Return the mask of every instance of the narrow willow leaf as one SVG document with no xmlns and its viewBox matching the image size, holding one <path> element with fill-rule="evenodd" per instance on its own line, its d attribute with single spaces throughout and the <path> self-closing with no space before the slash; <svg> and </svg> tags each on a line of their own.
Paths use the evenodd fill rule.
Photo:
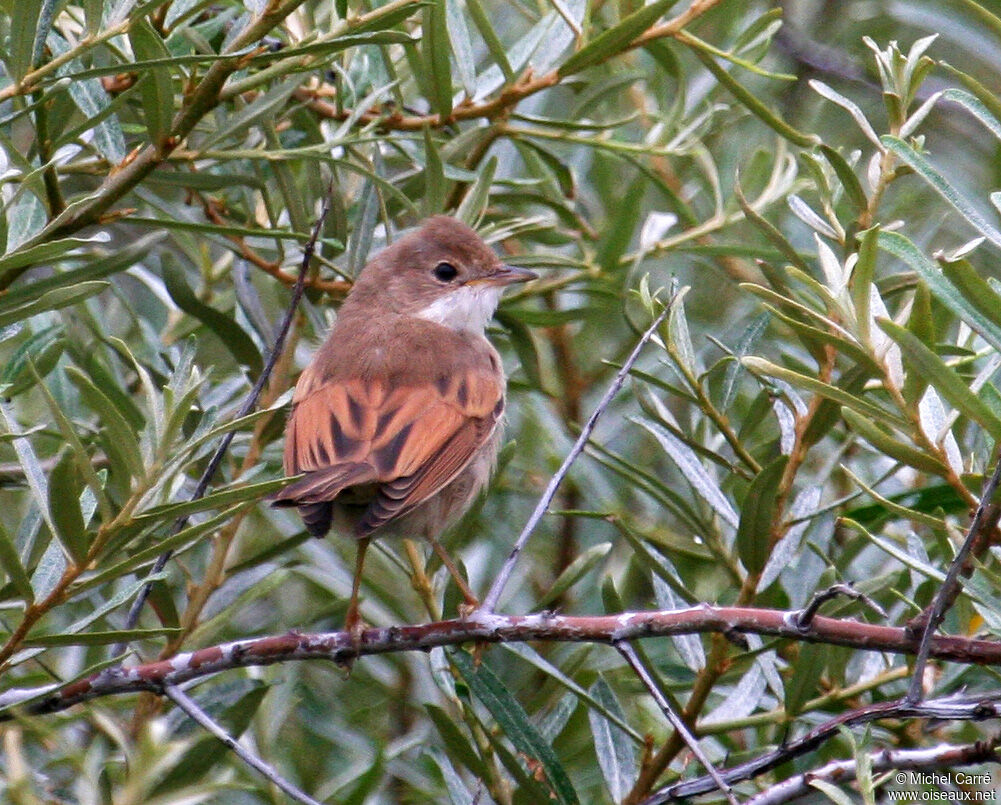
<svg viewBox="0 0 1001 805">
<path fill-rule="evenodd" d="M 589 708 L 599 713 L 623 732 L 628 735 L 637 746 L 642 746 L 644 742 L 643 736 L 630 726 L 625 718 L 607 709 L 604 704 L 593 696 L 557 667 L 549 662 L 527 643 L 503 643 L 503 648 L 527 662 L 548 676 L 582 701 L 586 703 Z"/>
<path fill-rule="evenodd" d="M 811 269 L 803 258 L 778 228 L 759 214 L 750 204 L 745 197 L 739 182 L 739 176 L 734 185 L 734 193 L 745 216 L 755 227 L 759 229 L 790 263 L 808 273 Z"/>
<path fill-rule="evenodd" d="M 446 21 L 448 36 L 455 59 L 459 80 L 463 87 L 466 97 L 471 98 L 475 95 L 476 85 L 476 66 L 473 48 L 463 9 L 458 0 L 444 0 Z"/>
<path fill-rule="evenodd" d="M 29 368 L 36 376 L 37 384 L 64 439 L 72 451 L 76 467 L 80 475 L 93 494 L 100 507 L 102 519 L 109 523 L 113 517 L 111 504 L 105 492 L 104 487 L 94 468 L 90 457 L 74 427 L 49 389 L 37 374 L 33 366 L 29 362 Z"/>
<path fill-rule="evenodd" d="M 24 645 L 41 647 L 112 645 L 120 643 L 163 637 L 173 637 L 178 635 L 183 631 L 179 628 L 152 628 L 150 629 L 138 629 L 90 632 L 74 634 L 57 634 L 39 635 L 31 634 L 24 639 Z"/>
<path fill-rule="evenodd" d="M 780 456 L 762 469 L 753 479 L 744 498 L 736 539 L 736 546 L 739 557 L 747 570 L 752 573 L 758 573 L 764 569 L 769 555 L 771 537 L 775 524 L 778 488 L 788 460 L 788 456 Z"/>
<path fill-rule="evenodd" d="M 742 363 L 753 372 L 783 380 L 794 386 L 819 395 L 839 404 L 846 406 L 873 420 L 890 424 L 903 430 L 907 429 L 907 422 L 895 414 L 852 394 L 844 389 L 831 385 L 812 377 L 790 370 L 754 356 L 750 356 L 743 359 Z"/>
<path fill-rule="evenodd" d="M 491 156 L 487 162 L 480 168 L 479 175 L 476 181 L 466 193 L 454 215 L 461 221 L 474 228 L 482 216 L 488 202 L 490 189 L 497 169 L 498 161 L 496 156 Z"/>
<path fill-rule="evenodd" d="M 629 793 L 636 779 L 637 771 L 637 763 L 635 747 L 622 732 L 604 717 L 595 711 L 589 709 L 588 717 L 599 767 L 613 802 L 619 802 Z M 623 717 L 621 706 L 605 679 L 599 674 L 597 681 L 591 686 L 589 693 L 597 700 L 602 702 L 607 709 Z"/>
<path fill-rule="evenodd" d="M 537 762 L 548 779 L 553 793 L 559 802 L 565 805 L 576 805 L 579 800 L 570 780 L 549 743 L 545 741 L 531 722 L 526 713 L 501 680 L 485 665 L 474 666 L 471 656 L 463 650 L 457 650 L 450 653 L 451 660 L 475 697 L 485 706 L 497 722 L 504 734 L 512 743 L 518 751 Z"/>
<path fill-rule="evenodd" d="M 39 265 L 56 262 L 58 258 L 77 248 L 93 245 L 99 239 L 93 238 L 63 238 L 43 243 L 6 254 L 0 257 L 0 272 L 5 272 L 27 266 Z M 4 308 L 10 304 L 4 299 Z M 82 256 L 74 256 L 74 259 L 82 259 Z"/>
<path fill-rule="evenodd" d="M 457 772 L 446 754 L 436 746 L 430 746 L 427 754 L 438 767 L 441 774 L 452 805 L 476 805 L 473 795 Z"/>
<path fill-rule="evenodd" d="M 433 89 L 433 108 L 438 114 L 441 120 L 448 118 L 452 111 L 452 92 L 451 69 L 449 54 L 450 49 L 445 0 L 428 0 L 423 11 L 423 34 L 421 42 L 424 51 L 423 55 L 429 71 L 430 82 Z"/>
<path fill-rule="evenodd" d="M 2 522 L 0 522 L 0 566 L 3 570 L 24 602 L 29 604 L 35 599 L 31 583 L 16 547 L 14 543 Z"/>
<path fill-rule="evenodd" d="M 479 0 L 466 0 L 466 8 L 474 24 L 478 30 L 497 66 L 503 75 L 504 80 L 510 83 L 515 81 L 516 75 L 509 61 L 507 51 L 497 35 L 492 23 Z"/>
<path fill-rule="evenodd" d="M 1001 442 L 1001 420 L 994 413 L 943 360 L 930 349 L 915 335 L 906 329 L 890 321 L 881 319 L 879 325 L 900 347 L 903 354 L 928 380 L 946 399 L 964 415 L 977 422 L 988 431 L 995 442 Z"/>
<path fill-rule="evenodd" d="M 988 282 L 984 280 L 972 265 L 966 259 L 950 259 L 942 255 L 937 255 L 937 260 L 945 276 L 963 296 L 969 304 L 1001 330 L 1001 297 Z"/>
<path fill-rule="evenodd" d="M 440 152 L 433 140 L 429 127 L 424 127 L 425 164 L 424 169 L 424 195 L 422 201 L 422 208 L 425 216 L 431 216 L 444 211 L 447 190 L 446 179 Z"/>
<path fill-rule="evenodd" d="M 878 451 L 895 460 L 919 470 L 938 476 L 947 476 L 948 468 L 935 457 L 895 438 L 864 417 L 847 408 L 842 407 L 842 415 L 849 426 Z"/>
<path fill-rule="evenodd" d="M 965 91 L 951 87 L 942 93 L 943 99 L 960 104 L 978 119 L 997 139 L 1001 141 L 1001 122 L 990 112 L 985 104 L 977 97 Z"/>
<path fill-rule="evenodd" d="M 57 288 L 49 291 L 36 300 L 16 308 L 0 313 L 0 329 L 39 313 L 55 310 L 78 303 L 104 290 L 110 283 L 97 281 L 79 283 L 72 287 Z"/>
<path fill-rule="evenodd" d="M 51 520 L 48 509 L 48 483 L 45 473 L 40 464 L 29 439 L 16 426 L 16 420 L 9 404 L 0 398 L 0 412 L 6 432 L 14 435 L 13 446 L 19 462 L 25 474 L 25 480 L 44 521 L 53 535 L 57 532 Z"/>
<path fill-rule="evenodd" d="M 80 564 L 86 558 L 88 548 L 86 536 L 86 527 L 80 505 L 80 494 L 82 490 L 82 483 L 76 468 L 72 450 L 64 449 L 49 476 L 49 513 L 56 530 L 56 536 L 76 563 Z"/>
<path fill-rule="evenodd" d="M 217 336 L 238 363 L 248 368 L 253 376 L 259 375 L 262 369 L 263 363 L 260 352 L 249 335 L 234 319 L 213 307 L 202 302 L 189 287 L 183 270 L 170 260 L 164 260 L 163 269 L 163 280 L 168 292 L 179 308 L 200 321 Z"/>
<path fill-rule="evenodd" d="M 801 540 L 811 523 L 811 518 L 816 516 L 822 497 L 822 488 L 818 486 L 810 486 L 800 491 L 789 508 L 786 518 L 787 521 L 800 521 L 791 526 L 784 537 L 775 545 L 759 579 L 756 592 L 760 593 L 767 589 L 793 561 L 799 551 Z"/>
<path fill-rule="evenodd" d="M 287 484 L 288 480 L 283 478 L 254 484 L 238 485 L 218 491 L 195 500 L 167 504 L 149 508 L 134 518 L 134 522 L 143 524 L 159 521 L 163 521 L 229 505 L 235 503 L 262 498 L 273 492 L 277 491 Z"/>
<path fill-rule="evenodd" d="M 145 464 L 137 435 L 127 419 L 125 413 L 117 407 L 115 399 L 106 395 L 90 378 L 76 367 L 69 366 L 64 370 L 66 375 L 77 388 L 84 400 L 91 409 L 99 414 L 101 422 L 107 429 L 109 438 L 113 443 L 129 474 L 134 477 L 142 480 L 146 476 Z"/>
<path fill-rule="evenodd" d="M 729 525 L 737 527 L 739 520 L 738 514 L 722 491 L 718 482 L 711 477 L 692 450 L 658 423 L 634 418 L 632 421 L 648 430 L 657 440 L 673 461 L 697 494 Z"/>
<path fill-rule="evenodd" d="M 442 708 L 432 704 L 424 704 L 427 712 L 452 758 L 458 760 L 475 775 L 482 777 L 488 773 L 486 766 L 475 750 L 476 744 L 468 735 L 463 732 L 457 724 L 455 719 Z"/>
<path fill-rule="evenodd" d="M 826 144 L 821 144 L 818 149 L 834 170 L 845 191 L 846 196 L 858 213 L 868 209 L 868 200 L 855 172 L 842 155 Z"/>
<path fill-rule="evenodd" d="M 751 92 L 730 75 L 724 68 L 717 64 L 712 55 L 697 47 L 690 47 L 694 54 L 722 85 L 734 95 L 748 110 L 785 139 L 802 148 L 811 148 L 820 142 L 816 135 L 800 132 L 783 120 L 763 103 Z"/>
<path fill-rule="evenodd" d="M 865 348 L 872 348 L 870 327 L 871 329 L 870 302 L 875 272 L 879 227 L 877 224 L 859 235 L 860 240 L 857 260 L 850 279 L 850 290 L 856 318 L 856 329 L 859 340 Z"/>
<path fill-rule="evenodd" d="M 699 634 L 677 634 L 670 637 L 686 666 L 692 671 L 697 673 L 705 667 L 706 659 L 705 653 Z M 652 579 L 657 607 L 663 610 L 675 610 L 683 607 L 683 603 L 673 590 L 672 585 L 665 581 L 661 574 L 654 572 Z M 658 558 L 653 568 L 662 568 L 666 562 Z M 676 577 L 673 582 L 676 585 L 682 585 L 681 579 Z"/>
<path fill-rule="evenodd" d="M 881 506 L 885 508 L 889 514 L 893 515 L 903 520 L 912 521 L 929 527 L 936 530 L 943 530 L 946 522 L 940 517 L 932 516 L 924 512 L 900 504 L 890 499 L 880 495 L 863 481 L 848 468 L 842 464 L 842 468 L 854 483 Z"/>
<path fill-rule="evenodd" d="M 823 97 L 848 111 L 865 136 L 882 151 L 883 146 L 873 127 L 862 111 L 854 102 L 850 100 L 819 80 L 810 80 L 808 83 L 811 88 Z"/>
<path fill-rule="evenodd" d="M 140 78 L 140 95 L 142 99 L 144 120 L 152 145 L 159 147 L 170 133 L 174 108 L 174 99 L 170 69 L 166 66 L 153 66 L 148 68 Z M 154 30 L 148 18 L 143 17 L 133 21 L 129 28 L 129 39 L 136 60 L 170 59 L 171 56 L 159 34 Z"/>
<path fill-rule="evenodd" d="M 884 145 L 920 176 L 950 204 L 981 234 L 997 247 L 1001 249 L 1001 233 L 981 215 L 974 205 L 953 187 L 938 170 L 931 165 L 923 155 L 919 153 L 903 140 L 886 134 L 882 139 Z"/>
<path fill-rule="evenodd" d="M 612 543 L 604 542 L 593 546 L 577 556 L 559 575 L 547 591 L 534 606 L 536 610 L 543 609 L 560 597 L 570 588 L 584 577 L 606 557 L 612 548 Z"/>
<path fill-rule="evenodd" d="M 727 412 L 736 394 L 737 379 L 743 367 L 740 361 L 752 351 L 772 318 L 766 312 L 758 315 L 742 333 L 732 354 L 734 359 L 727 368 L 725 375 L 720 405 L 720 411 Z"/>
<path fill-rule="evenodd" d="M 668 351 L 684 370 L 693 375 L 698 373 L 695 352 L 689 332 L 684 305 L 684 297 L 691 288 L 686 287 L 679 290 L 670 303 L 670 311 L 666 325 L 666 343 Z"/>
<path fill-rule="evenodd" d="M 799 646 L 799 652 L 793 667 L 793 672 L 785 686 L 785 711 L 788 716 L 797 716 L 805 703 L 816 696 L 818 692 L 818 684 L 830 652 L 828 648 L 821 644 L 802 642 Z"/>
<path fill-rule="evenodd" d="M 649 28 L 669 9 L 676 4 L 678 0 L 654 0 L 621 20 L 618 24 L 600 34 L 571 56 L 558 68 L 559 77 L 566 77 L 593 65 L 607 61 L 610 57 L 621 52 L 637 37 Z"/>
</svg>

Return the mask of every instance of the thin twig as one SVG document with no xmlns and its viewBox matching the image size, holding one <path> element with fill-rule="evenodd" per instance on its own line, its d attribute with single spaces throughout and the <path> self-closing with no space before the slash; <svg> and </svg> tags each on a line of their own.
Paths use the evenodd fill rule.
<svg viewBox="0 0 1001 805">
<path fill-rule="evenodd" d="M 598 419 L 607 408 L 622 386 L 645 345 L 668 314 L 670 307 L 666 305 L 637 343 L 582 429 L 577 439 L 563 463 L 551 479 L 532 514 L 524 527 L 479 609 L 471 617 L 476 617 L 477 613 L 489 614 L 494 611 L 516 563 L 532 532 L 545 514 L 563 480 L 574 462 L 584 449 Z"/>
<path fill-rule="evenodd" d="M 792 615 L 794 625 L 803 630 L 809 630 L 813 618 L 817 615 L 822 604 L 839 596 L 845 596 L 857 601 L 861 601 L 872 609 L 881 617 L 885 619 L 888 615 L 883 608 L 873 600 L 853 587 L 849 584 L 837 583 L 824 590 L 814 594 L 807 606 Z"/>
<path fill-rule="evenodd" d="M 962 745 L 941 744 L 934 747 L 915 749 L 886 749 L 871 753 L 869 762 L 870 772 L 878 774 L 883 772 L 897 770 L 952 770 L 960 767 L 1000 761 L 997 752 L 998 738 L 987 741 L 978 741 L 972 744 Z M 786 779 L 748 799 L 744 805 L 778 805 L 817 791 L 812 782 L 819 780 L 842 785 L 857 778 L 858 763 L 855 759 L 833 761 L 822 766 Z M 896 783 L 897 791 L 902 787 L 902 783 Z M 905 774 L 903 778 L 906 782 L 909 778 Z"/>
<path fill-rule="evenodd" d="M 667 699 L 657 686 L 639 659 L 631 644 L 627 642 L 617 642 L 613 644 L 639 678 L 668 720 L 715 782 L 718 788 L 732 805 L 738 805 L 738 801 L 730 787 L 712 762 L 702 750 L 696 738 L 680 716 L 674 712 Z"/>
<path fill-rule="evenodd" d="M 282 351 L 294 317 L 303 293 L 305 281 L 318 237 L 329 208 L 332 187 L 328 191 L 318 218 L 314 225 L 310 238 L 304 246 L 300 270 L 286 311 L 263 369 L 255 384 L 234 417 L 238 419 L 253 411 Z M 224 435 L 202 474 L 190 499 L 197 500 L 204 496 L 235 435 L 235 431 L 230 430 Z M 138 621 L 141 611 L 152 589 L 152 581 L 144 586 L 130 608 L 124 629 L 133 629 Z M 167 550 L 159 556 L 150 571 L 150 575 L 155 575 L 165 567 L 174 552 Z M 169 536 L 178 534 L 187 525 L 188 517 L 180 517 L 174 523 Z M 123 643 L 113 646 L 112 657 L 124 651 Z"/>
<path fill-rule="evenodd" d="M 830 739 L 840 735 L 840 728 L 858 726 L 884 719 L 928 719 L 980 721 L 997 718 L 1001 710 L 1001 692 L 995 691 L 973 697 L 956 696 L 912 704 L 903 699 L 869 705 L 840 715 L 814 727 L 802 736 L 758 757 L 722 771 L 723 778 L 731 784 L 756 777 L 816 749 Z M 665 805 L 670 802 L 685 801 L 691 797 L 714 791 L 717 787 L 714 779 L 707 775 L 666 786 L 641 802 L 640 805 Z"/>
<path fill-rule="evenodd" d="M 906 697 L 910 703 L 920 702 L 923 697 L 924 670 L 928 659 L 932 636 L 940 625 L 948 608 L 955 599 L 962 582 L 960 577 L 971 550 L 981 531 L 982 526 L 992 508 L 992 500 L 1001 480 L 1001 452 L 997 456 L 994 472 L 984 486 L 980 501 L 963 543 L 950 565 L 944 581 L 937 592 L 922 633 L 919 648 L 914 662 L 912 679 Z"/>
<path fill-rule="evenodd" d="M 294 800 L 307 805 L 322 805 L 319 801 L 311 797 L 296 786 L 284 778 L 274 769 L 228 734 L 183 691 L 179 687 L 167 685 L 163 689 L 163 694 L 172 700 L 176 706 L 230 749 L 246 764 L 256 770 Z"/>
</svg>

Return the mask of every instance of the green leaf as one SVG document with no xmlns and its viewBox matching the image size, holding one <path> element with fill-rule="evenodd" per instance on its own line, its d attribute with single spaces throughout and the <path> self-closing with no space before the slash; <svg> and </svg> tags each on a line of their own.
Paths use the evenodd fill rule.
<svg viewBox="0 0 1001 805">
<path fill-rule="evenodd" d="M 88 544 L 86 529 L 80 505 L 80 498 L 82 484 L 71 449 L 64 449 L 49 476 L 49 512 L 59 540 L 76 563 L 82 563 L 87 556 Z"/>
<path fill-rule="evenodd" d="M 238 363 L 249 368 L 253 376 L 259 375 L 263 366 L 261 355 L 253 341 L 243 328 L 233 319 L 199 300 L 188 286 L 184 271 L 170 260 L 165 260 L 163 266 L 163 280 L 170 296 L 182 310 L 200 321 L 216 335 Z"/>
<path fill-rule="evenodd" d="M 889 320 L 879 319 L 879 326 L 899 345 L 904 356 L 948 401 L 964 415 L 975 421 L 986 429 L 996 443 L 1001 442 L 1001 420 L 994 413 L 944 361 L 930 349 L 913 333 Z"/>
<path fill-rule="evenodd" d="M 785 686 L 785 708 L 787 716 L 794 717 L 801 712 L 802 705 L 817 695 L 819 682 L 830 648 L 820 643 L 800 642 L 797 658 L 793 664 L 792 674 Z"/>
<path fill-rule="evenodd" d="M 754 115 L 785 139 L 802 148 L 810 148 L 820 143 L 817 135 L 800 132 L 786 122 L 770 109 L 751 92 L 730 75 L 725 69 L 716 63 L 713 55 L 696 46 L 690 44 L 690 48 L 696 56 L 718 81 L 723 86 Z"/>
<path fill-rule="evenodd" d="M 171 129 L 174 107 L 174 95 L 169 67 L 157 65 L 146 68 L 140 78 L 139 90 L 143 108 L 144 120 L 151 143 L 158 148 L 162 146 Z M 132 21 L 128 34 L 130 43 L 136 60 L 151 60 L 172 58 L 159 34 L 154 30 L 148 18 L 142 17 Z"/>
<path fill-rule="evenodd" d="M 852 394 L 844 389 L 825 383 L 817 379 L 777 365 L 758 357 L 750 356 L 743 359 L 742 363 L 753 373 L 774 377 L 813 393 L 818 394 L 841 405 L 846 406 L 875 421 L 884 422 L 905 431 L 908 429 L 908 424 L 904 419 L 889 411 Z"/>
<path fill-rule="evenodd" d="M 449 51 L 450 47 L 447 26 L 445 0 L 429 0 L 423 9 L 422 44 L 424 60 L 429 72 L 430 82 L 433 92 L 433 108 L 442 120 L 448 117 L 452 111 L 452 95 L 451 70 Z"/>
<path fill-rule="evenodd" d="M 16 308 L 7 310 L 0 314 L 0 329 L 14 323 L 38 314 L 76 304 L 104 290 L 110 283 L 93 281 L 80 283 L 71 287 L 59 288 L 49 291 L 34 301 Z"/>
<path fill-rule="evenodd" d="M 635 746 L 622 731 L 600 714 L 593 710 L 588 710 L 588 716 L 599 766 L 606 785 L 614 802 L 620 802 L 632 788 L 637 776 L 637 764 Z M 601 674 L 589 690 L 590 694 L 622 719 L 623 715 L 619 702 Z"/>
<path fill-rule="evenodd" d="M 668 10 L 677 3 L 677 0 L 655 0 L 621 20 L 618 24 L 600 34 L 571 56 L 558 68 L 558 73 L 561 78 L 571 75 L 593 65 L 607 61 L 611 57 L 625 50 L 638 36 L 649 28 Z"/>
<path fill-rule="evenodd" d="M 28 604 L 32 603 L 34 599 L 34 593 L 31 583 L 16 547 L 8 532 L 0 520 L 0 566 L 5 572 L 24 602 Z"/>
<path fill-rule="evenodd" d="M 744 498 L 736 538 L 736 546 L 739 557 L 747 570 L 752 573 L 758 573 L 763 569 L 768 560 L 772 535 L 776 525 L 778 488 L 788 460 L 788 456 L 780 456 L 764 467 L 753 479 Z"/>
<path fill-rule="evenodd" d="M 76 387 L 86 403 L 91 409 L 99 414 L 102 423 L 108 431 L 108 436 L 129 474 L 138 479 L 145 479 L 146 471 L 142 453 L 137 436 L 122 410 L 118 408 L 114 399 L 106 395 L 89 377 L 76 367 L 69 366 L 64 369 L 67 376 Z"/>
<path fill-rule="evenodd" d="M 545 740 L 531 722 L 523 708 L 514 698 L 498 677 L 485 665 L 474 666 L 471 656 L 462 649 L 449 652 L 450 659 L 468 685 L 472 693 L 490 712 L 506 736 L 519 752 L 538 762 L 545 774 L 558 801 L 567 805 L 578 803 L 576 792 L 549 743 Z"/>
<path fill-rule="evenodd" d="M 945 278 L 942 272 L 913 242 L 896 232 L 880 232 L 878 239 L 879 247 L 903 260 L 915 270 L 923 281 L 928 285 L 934 296 L 956 315 L 968 324 L 997 350 L 1001 351 L 1001 329 L 988 317 L 971 304 L 957 288 Z"/>
<path fill-rule="evenodd" d="M 466 193 L 455 213 L 456 218 L 474 228 L 481 218 L 489 200 L 489 194 L 498 163 L 497 156 L 491 156 L 481 168 L 477 180 Z"/>
<path fill-rule="evenodd" d="M 28 646 L 54 647 L 83 645 L 87 646 L 108 645 L 162 637 L 173 637 L 181 633 L 181 628 L 154 628 L 150 629 L 138 629 L 90 632 L 74 634 L 60 634 L 38 635 L 32 634 L 25 638 L 24 644 Z"/>
<path fill-rule="evenodd" d="M 862 212 L 868 208 L 868 200 L 856 175 L 842 155 L 826 144 L 821 144 L 818 149 L 834 170 L 845 191 L 847 197 L 857 212 Z"/>
<path fill-rule="evenodd" d="M 288 484 L 288 479 L 283 478 L 254 484 L 235 485 L 210 494 L 196 500 L 165 504 L 147 509 L 133 519 L 137 523 L 165 522 L 170 519 L 186 516 L 203 511 L 220 508 L 234 503 L 263 498 Z"/>
<path fill-rule="evenodd" d="M 479 0 L 466 0 L 466 8 L 473 22 L 483 39 L 492 57 L 504 76 L 505 81 L 511 83 L 516 79 L 516 75 L 508 59 L 507 50 L 497 35 L 492 23 Z"/>
<path fill-rule="evenodd" d="M 975 229 L 997 247 L 1001 249 L 1001 233 L 983 217 L 973 204 L 955 189 L 936 168 L 929 163 L 926 158 L 901 139 L 885 134 L 881 139 L 884 145 L 910 167 L 963 216 Z"/>
<path fill-rule="evenodd" d="M 537 610 L 545 608 L 561 596 L 602 561 L 612 549 L 612 543 L 604 542 L 593 546 L 577 556 L 559 575 L 547 591 L 536 603 L 533 609 Z"/>
<path fill-rule="evenodd" d="M 443 212 L 446 200 L 447 186 L 440 152 L 433 140 L 429 127 L 424 127 L 425 160 L 424 175 L 424 195 L 422 201 L 423 214 L 427 217 Z"/>
<path fill-rule="evenodd" d="M 936 458 L 910 445 L 895 439 L 868 419 L 842 406 L 842 415 L 849 426 L 881 453 L 916 469 L 939 476 L 947 476 L 948 468 Z"/>
<path fill-rule="evenodd" d="M 945 276 L 976 311 L 989 320 L 1001 331 L 1001 297 L 988 282 L 984 280 L 966 259 L 950 259 L 942 255 L 937 255 L 937 260 Z"/>
<path fill-rule="evenodd" d="M 459 761 L 477 777 L 483 779 L 488 773 L 486 765 L 474 749 L 476 743 L 457 726 L 456 720 L 443 709 L 433 704 L 424 704 L 427 712 L 452 758 Z"/>
<path fill-rule="evenodd" d="M 871 291 L 875 273 L 877 248 L 879 233 L 879 224 L 859 234 L 860 241 L 858 251 L 858 258 L 850 279 L 850 290 L 856 317 L 856 327 L 859 339 L 864 347 L 871 349 L 870 316 Z"/>
</svg>

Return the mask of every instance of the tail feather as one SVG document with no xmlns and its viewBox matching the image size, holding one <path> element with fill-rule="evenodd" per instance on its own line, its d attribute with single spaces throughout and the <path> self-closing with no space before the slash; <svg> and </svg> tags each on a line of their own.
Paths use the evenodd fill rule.
<svg viewBox="0 0 1001 805">
<path fill-rule="evenodd" d="M 307 529 L 312 536 L 322 538 L 327 534 L 331 527 L 333 512 L 333 505 L 330 501 L 301 505 L 297 507 Z"/>
</svg>

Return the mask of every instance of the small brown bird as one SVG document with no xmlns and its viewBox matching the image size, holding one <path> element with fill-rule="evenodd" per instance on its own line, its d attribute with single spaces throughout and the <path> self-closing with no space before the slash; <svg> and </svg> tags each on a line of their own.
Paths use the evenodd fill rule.
<svg viewBox="0 0 1001 805">
<path fill-rule="evenodd" d="M 428 219 L 422 227 L 380 252 L 366 265 L 339 311 L 335 325 L 298 381 L 286 433 L 284 468 L 288 475 L 305 475 L 275 495 L 274 506 L 297 506 L 310 533 L 322 538 L 331 528 L 358 541 L 355 577 L 345 627 L 353 631 L 359 626 L 358 593 L 365 552 L 374 532 L 427 537 L 472 607 L 478 603 L 436 538 L 467 510 L 492 473 L 500 440 L 499 423 L 505 407 L 505 378 L 497 352 L 484 335 L 505 286 L 537 277 L 530 271 L 505 265 L 472 229 L 446 215 Z"/>
</svg>

